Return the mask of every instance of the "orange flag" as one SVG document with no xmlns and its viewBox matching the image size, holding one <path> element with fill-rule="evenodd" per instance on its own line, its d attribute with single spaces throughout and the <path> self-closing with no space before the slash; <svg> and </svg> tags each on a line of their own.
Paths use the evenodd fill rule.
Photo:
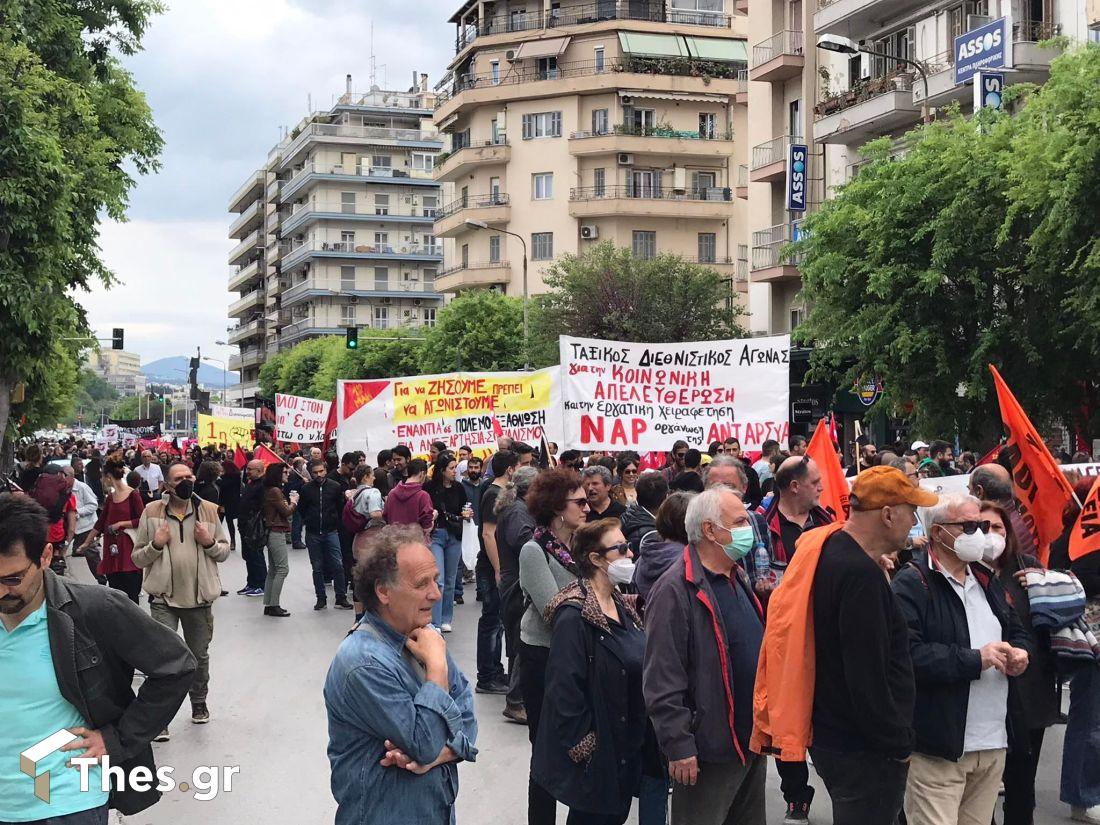
<svg viewBox="0 0 1100 825">
<path fill-rule="evenodd" d="M 257 446 L 254 452 L 254 458 L 262 461 L 267 466 L 273 464 L 285 463 L 279 456 L 266 446 L 261 444 Z"/>
<path fill-rule="evenodd" d="M 823 490 L 820 499 L 820 506 L 829 511 L 837 522 L 846 522 L 849 510 L 849 486 L 838 458 L 834 444 L 829 432 L 829 426 L 824 418 L 819 421 L 807 448 L 806 455 L 816 463 L 822 474 Z"/>
<path fill-rule="evenodd" d="M 1043 441 L 995 367 L 990 363 L 989 368 L 993 376 L 1003 423 L 1008 432 L 1007 455 L 1011 467 L 1015 494 L 1021 515 L 1032 533 L 1042 564 L 1047 565 L 1050 544 L 1063 533 L 1063 514 L 1066 506 L 1073 497 L 1072 488 Z"/>
<path fill-rule="evenodd" d="M 1081 557 L 1100 550 L 1100 476 L 1092 486 L 1070 535 L 1069 550 L 1069 559 L 1074 561 Z"/>
</svg>

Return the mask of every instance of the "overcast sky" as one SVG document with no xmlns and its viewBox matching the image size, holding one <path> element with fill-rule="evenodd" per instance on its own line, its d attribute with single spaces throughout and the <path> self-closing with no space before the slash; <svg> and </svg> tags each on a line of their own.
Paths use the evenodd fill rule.
<svg viewBox="0 0 1100 825">
<path fill-rule="evenodd" d="M 229 301 L 227 255 L 236 242 L 228 239 L 228 199 L 279 139 L 281 126 L 292 126 L 306 114 L 310 94 L 314 109 L 330 106 L 351 72 L 356 92 L 369 89 L 371 26 L 373 22 L 378 85 L 403 91 L 411 85 L 413 70 L 427 72 L 433 87 L 453 54 L 454 28 L 447 21 L 459 0 L 170 0 L 171 8 L 154 22 L 145 39 L 145 51 L 126 62 L 139 88 L 145 92 L 165 140 L 160 173 L 140 179 L 132 195 L 128 223 L 103 225 L 101 239 L 104 258 L 122 282 L 114 288 L 77 296 L 99 337 L 109 337 L 111 326 L 126 329 L 126 349 L 140 354 L 144 363 L 169 355 L 191 354 L 198 345 L 205 353 L 224 359 L 237 348 L 215 346 L 214 340 L 225 340 Z"/>
</svg>

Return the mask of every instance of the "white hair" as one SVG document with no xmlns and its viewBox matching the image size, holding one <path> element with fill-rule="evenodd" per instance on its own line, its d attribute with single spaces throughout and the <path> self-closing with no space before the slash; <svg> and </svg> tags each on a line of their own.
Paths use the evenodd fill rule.
<svg viewBox="0 0 1100 825">
<path fill-rule="evenodd" d="M 688 505 L 685 516 L 685 528 L 688 539 L 692 544 L 696 544 L 704 538 L 702 530 L 703 524 L 707 522 L 718 525 L 722 525 L 721 508 L 722 494 L 736 495 L 730 487 L 723 485 L 716 485 L 693 497 Z"/>
<path fill-rule="evenodd" d="M 967 493 L 955 492 L 940 495 L 938 503 L 924 510 L 923 520 L 928 529 L 933 525 L 953 521 L 957 512 L 967 504 L 973 504 L 980 508 L 982 503 L 978 498 Z"/>
<path fill-rule="evenodd" d="M 731 467 L 736 471 L 742 488 L 747 488 L 748 484 L 748 478 L 742 462 L 735 457 L 723 454 L 719 454 L 713 458 L 711 462 L 704 468 L 703 473 L 704 484 L 708 481 L 711 470 L 720 467 Z"/>
</svg>

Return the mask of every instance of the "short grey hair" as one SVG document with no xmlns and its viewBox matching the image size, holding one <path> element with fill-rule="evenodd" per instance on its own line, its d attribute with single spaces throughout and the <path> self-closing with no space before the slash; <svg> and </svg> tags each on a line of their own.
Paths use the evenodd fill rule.
<svg viewBox="0 0 1100 825">
<path fill-rule="evenodd" d="M 908 470 L 908 467 L 911 462 L 903 456 L 899 456 L 889 452 L 889 457 L 884 460 L 879 459 L 881 464 L 895 468 L 906 474 Z"/>
<path fill-rule="evenodd" d="M 723 485 L 716 485 L 695 496 L 688 505 L 685 516 L 685 530 L 690 543 L 696 544 L 703 539 L 702 525 L 707 522 L 721 525 L 721 505 L 722 495 L 728 493 L 732 495 L 737 495 L 730 487 Z"/>
<path fill-rule="evenodd" d="M 538 468 L 530 465 L 516 469 L 512 479 L 513 484 L 519 497 L 525 496 L 529 488 L 540 472 Z"/>
<path fill-rule="evenodd" d="M 613 480 L 612 475 L 609 469 L 601 465 L 589 465 L 581 472 L 582 480 L 584 480 L 598 476 L 609 486 L 612 486 Z"/>
<path fill-rule="evenodd" d="M 423 529 L 413 525 L 387 525 L 372 535 L 363 533 L 356 537 L 356 546 L 358 561 L 353 572 L 356 593 L 368 609 L 375 610 L 380 603 L 375 589 L 377 585 L 393 587 L 398 582 L 398 552 L 400 548 L 409 545 L 427 546 Z M 360 541 L 359 536 L 370 536 Z"/>
<path fill-rule="evenodd" d="M 707 464 L 703 471 L 703 477 L 705 484 L 712 468 L 719 467 L 731 467 L 736 470 L 740 483 L 743 487 L 747 488 L 748 484 L 748 479 L 743 462 L 733 456 L 723 454 L 719 454 L 714 457 L 711 462 Z"/>
<path fill-rule="evenodd" d="M 968 493 L 954 492 L 940 495 L 938 503 L 924 510 L 924 521 L 928 528 L 936 524 L 943 524 L 954 520 L 956 513 L 967 504 L 973 504 L 980 509 L 982 501 Z"/>
</svg>

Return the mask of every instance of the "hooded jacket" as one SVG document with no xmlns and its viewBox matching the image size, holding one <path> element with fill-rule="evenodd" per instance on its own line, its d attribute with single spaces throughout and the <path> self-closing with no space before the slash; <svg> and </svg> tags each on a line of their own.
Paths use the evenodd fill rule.
<svg viewBox="0 0 1100 825">
<path fill-rule="evenodd" d="M 384 504 L 383 517 L 387 524 L 419 525 L 429 535 L 434 525 L 433 501 L 420 482 L 403 482 L 392 489 Z"/>
<path fill-rule="evenodd" d="M 621 517 L 622 530 L 634 555 L 639 557 L 641 541 L 646 534 L 656 529 L 654 515 L 637 502 L 632 502 Z"/>
</svg>

